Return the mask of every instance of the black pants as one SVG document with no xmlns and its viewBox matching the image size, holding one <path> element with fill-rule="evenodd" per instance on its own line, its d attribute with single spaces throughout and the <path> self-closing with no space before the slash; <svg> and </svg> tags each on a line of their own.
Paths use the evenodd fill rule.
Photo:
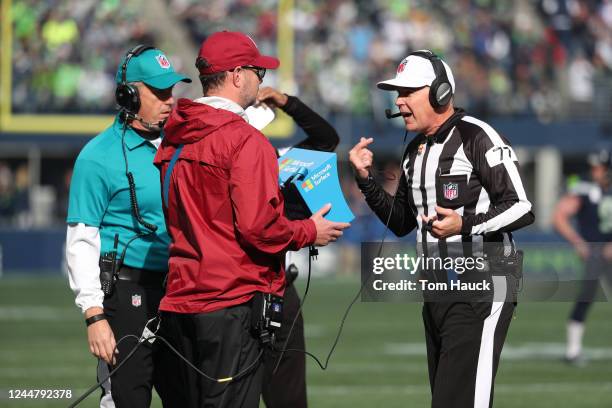
<svg viewBox="0 0 612 408">
<path fill-rule="evenodd" d="M 260 351 L 260 343 L 250 332 L 251 310 L 249 305 L 240 305 L 208 313 L 185 314 L 162 312 L 160 333 L 184 356 L 199 369 L 212 378 L 223 378 L 234 376 L 255 363 L 247 374 L 231 382 L 218 383 L 203 377 L 173 354 L 163 353 L 163 365 L 167 381 L 168 393 L 161 395 L 164 408 L 258 408 L 262 384 L 263 366 L 258 358 Z"/>
<path fill-rule="evenodd" d="M 102 406 L 114 406 L 118 408 L 130 408 L 149 407 L 151 402 L 152 389 L 154 385 L 159 394 L 163 393 L 163 375 L 159 368 L 158 362 L 160 349 L 157 341 L 153 345 L 145 342 L 128 361 L 110 378 L 110 386 L 111 396 L 108 395 L 109 386 L 108 382 L 103 384 Z M 147 321 L 156 315 L 163 292 L 162 283 L 163 277 L 160 272 L 160 279 L 156 282 L 144 284 L 121 280 L 117 281 L 112 295 L 104 300 L 104 310 L 117 343 L 124 336 L 130 334 L 140 337 Z M 137 339 L 127 338 L 118 345 L 117 364 L 121 363 L 137 343 Z M 113 369 L 101 360 L 98 367 L 98 377 L 105 376 Z"/>
<path fill-rule="evenodd" d="M 307 408 L 305 354 L 300 352 L 285 352 L 275 375 L 272 374 L 280 353 L 267 349 L 264 358 L 263 398 L 267 408 Z M 300 305 L 300 298 L 293 284 L 291 284 L 285 289 L 283 319 L 280 330 L 276 334 L 276 348 L 283 347 L 288 336 L 291 325 Z M 287 349 L 305 350 L 304 332 L 304 320 L 300 312 L 288 342 Z"/>
<path fill-rule="evenodd" d="M 492 406 L 494 381 L 502 349 L 512 316 L 516 304 L 508 302 L 426 302 L 423 307 L 423 319 L 425 328 L 429 375 L 432 394 L 432 408 L 484 408 Z"/>
<path fill-rule="evenodd" d="M 609 261 L 606 261 L 600 253 L 596 253 L 588 258 L 585 265 L 585 275 L 581 285 L 581 289 L 570 315 L 571 320 L 579 322 L 584 322 L 589 309 L 593 302 L 597 293 L 597 289 L 601 287 L 601 281 L 603 277 L 607 278 L 609 284 L 612 284 L 612 266 Z"/>
</svg>

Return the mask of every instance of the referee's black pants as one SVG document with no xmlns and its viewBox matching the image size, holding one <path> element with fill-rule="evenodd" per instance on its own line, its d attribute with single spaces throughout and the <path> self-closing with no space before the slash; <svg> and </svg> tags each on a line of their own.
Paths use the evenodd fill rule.
<svg viewBox="0 0 612 408">
<path fill-rule="evenodd" d="M 423 318 L 425 329 L 430 383 L 432 394 L 432 408 L 483 408 L 492 407 L 494 382 L 500 356 L 515 306 L 513 302 L 475 302 L 425 302 L 423 308 Z"/>
<path fill-rule="evenodd" d="M 125 278 L 135 277 L 129 280 L 120 279 L 115 282 L 113 293 L 104 300 L 104 311 L 114 335 L 116 342 L 120 342 L 117 347 L 116 363 L 120 364 L 136 345 L 147 321 L 156 316 L 160 301 L 164 293 L 163 286 L 164 272 L 148 271 L 130 268 L 122 268 L 118 273 Z M 159 394 L 163 393 L 164 377 L 159 366 L 159 359 L 161 350 L 157 341 L 153 345 L 145 341 L 122 367 L 108 381 L 102 384 L 101 407 L 134 408 L 149 407 L 151 402 L 152 388 L 155 387 Z M 98 380 L 104 379 L 114 367 L 106 364 L 103 360 L 99 360 L 98 369 Z M 125 335 L 133 335 L 137 338 L 131 337 L 120 341 Z"/>
<path fill-rule="evenodd" d="M 264 355 L 264 368 L 263 399 L 267 408 L 307 408 L 305 353 L 292 351 L 285 352 L 275 374 L 273 372 L 281 353 L 267 349 Z M 281 327 L 276 334 L 276 348 L 280 348 L 285 345 L 293 320 L 298 312 L 300 305 L 300 299 L 295 287 L 292 282 L 285 289 L 283 315 Z M 300 311 L 286 347 L 288 349 L 305 350 L 304 329 L 304 321 Z"/>
<path fill-rule="evenodd" d="M 261 347 L 258 340 L 250 333 L 251 319 L 251 307 L 249 303 L 207 313 L 189 314 L 162 312 L 160 333 L 188 360 L 207 375 L 216 379 L 235 377 L 246 370 L 246 374 L 232 381 L 219 383 L 203 377 L 174 354 L 163 353 L 164 361 L 162 365 L 166 376 L 166 392 L 161 397 L 165 408 L 258 408 L 260 399 L 263 369 L 260 356 Z"/>
</svg>

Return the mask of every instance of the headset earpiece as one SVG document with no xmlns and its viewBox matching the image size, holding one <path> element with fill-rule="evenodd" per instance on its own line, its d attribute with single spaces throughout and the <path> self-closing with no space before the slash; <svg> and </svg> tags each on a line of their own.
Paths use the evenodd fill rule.
<svg viewBox="0 0 612 408">
<path fill-rule="evenodd" d="M 432 98 L 435 100 L 432 104 L 433 107 L 442 107 L 448 105 L 453 95 L 452 90 L 451 84 L 447 81 L 437 83 L 435 87 L 433 85 L 430 94 L 430 103 Z"/>
<path fill-rule="evenodd" d="M 117 85 L 116 91 L 115 93 L 116 101 L 120 108 L 128 113 L 137 114 L 140 108 L 140 98 L 138 88 L 127 83 L 127 69 L 130 59 L 138 56 L 150 49 L 154 49 L 154 47 L 140 44 L 135 47 L 128 52 L 121 67 L 121 83 Z"/>
<path fill-rule="evenodd" d="M 116 89 L 116 101 L 119 106 L 125 110 L 131 113 L 138 113 L 140 106 L 140 101 L 138 88 L 135 86 L 127 84 L 119 84 Z"/>
<path fill-rule="evenodd" d="M 437 108 L 445 106 L 450 102 L 453 95 L 452 86 L 448 78 L 444 65 L 439 57 L 430 51 L 417 51 L 410 54 L 424 58 L 430 61 L 432 65 L 435 74 L 435 78 L 430 87 L 429 98 L 430 103 L 433 108 Z"/>
</svg>

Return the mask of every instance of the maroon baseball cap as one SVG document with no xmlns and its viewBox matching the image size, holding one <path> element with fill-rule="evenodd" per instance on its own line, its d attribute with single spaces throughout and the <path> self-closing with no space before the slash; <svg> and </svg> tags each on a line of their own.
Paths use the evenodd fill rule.
<svg viewBox="0 0 612 408">
<path fill-rule="evenodd" d="M 199 51 L 198 59 L 205 59 L 208 65 L 204 66 L 196 63 L 201 74 L 212 74 L 230 70 L 239 66 L 252 66 L 270 69 L 277 69 L 281 62 L 275 57 L 261 55 L 253 39 L 249 36 L 239 32 L 222 31 L 213 33 L 203 42 Z"/>
</svg>

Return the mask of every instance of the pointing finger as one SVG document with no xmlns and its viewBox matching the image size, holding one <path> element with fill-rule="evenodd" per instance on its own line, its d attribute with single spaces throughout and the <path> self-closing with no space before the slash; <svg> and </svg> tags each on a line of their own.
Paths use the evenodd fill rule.
<svg viewBox="0 0 612 408">
<path fill-rule="evenodd" d="M 374 139 L 372 138 L 367 138 L 361 137 L 360 142 L 355 147 L 359 149 L 365 148 L 366 147 L 372 143 Z"/>
</svg>

